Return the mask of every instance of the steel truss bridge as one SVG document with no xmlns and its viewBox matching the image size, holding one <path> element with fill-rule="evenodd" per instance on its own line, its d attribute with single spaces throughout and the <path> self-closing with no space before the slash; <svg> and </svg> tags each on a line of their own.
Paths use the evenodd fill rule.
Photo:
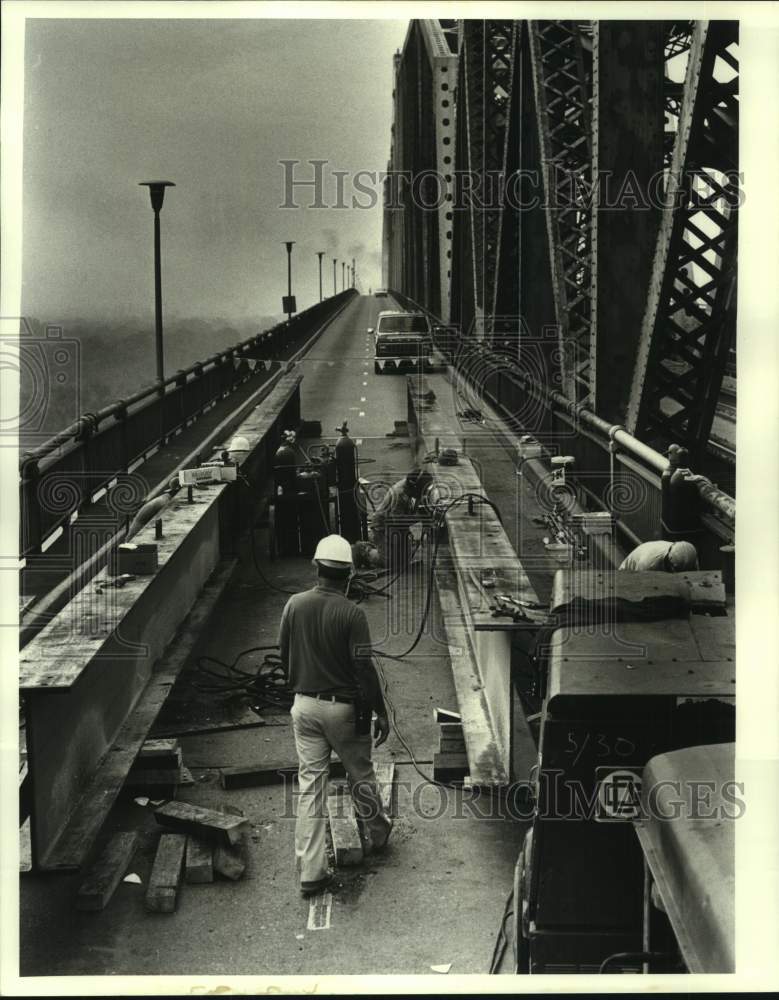
<svg viewBox="0 0 779 1000">
<path fill-rule="evenodd" d="M 401 300 L 422 307 L 447 328 L 460 358 L 515 368 L 569 406 L 617 426 L 659 453 L 673 442 L 688 448 L 692 467 L 712 477 L 731 495 L 735 490 L 735 343 L 738 216 L 738 25 L 731 21 L 615 21 L 419 20 L 411 22 L 402 52 L 395 56 L 394 116 L 385 195 L 383 251 L 385 283 Z M 531 368 L 540 351 L 542 369 Z"/>
</svg>

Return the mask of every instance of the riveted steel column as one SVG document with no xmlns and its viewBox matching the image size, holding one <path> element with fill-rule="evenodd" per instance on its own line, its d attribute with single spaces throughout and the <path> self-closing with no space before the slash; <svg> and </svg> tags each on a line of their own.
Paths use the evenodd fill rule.
<svg viewBox="0 0 779 1000">
<path fill-rule="evenodd" d="M 595 23 L 593 35 L 593 180 L 595 190 L 592 207 L 592 292 L 590 354 L 590 370 L 594 396 L 590 405 L 602 418 L 617 424 L 625 420 L 635 358 L 657 234 L 659 213 L 658 198 L 662 190 L 664 108 L 663 103 L 663 25 L 657 21 L 603 21 Z"/>
</svg>

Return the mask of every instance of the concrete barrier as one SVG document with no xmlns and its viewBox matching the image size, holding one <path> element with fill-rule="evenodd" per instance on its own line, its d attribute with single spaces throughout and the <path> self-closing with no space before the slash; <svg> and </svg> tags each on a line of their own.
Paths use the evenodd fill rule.
<svg viewBox="0 0 779 1000">
<path fill-rule="evenodd" d="M 119 589 L 102 569 L 21 652 L 20 687 L 24 696 L 28 746 L 32 863 L 36 869 L 79 867 L 123 783 L 133 759 L 186 658 L 169 656 L 171 640 L 211 583 L 207 601 L 212 608 L 229 578 L 223 560 L 231 555 L 229 541 L 240 526 L 231 522 L 243 509 L 234 502 L 243 484 L 214 484 L 194 491 L 192 503 L 183 489 L 162 513 L 163 533 L 158 543 L 158 570 L 151 576 L 138 576 Z M 258 408 L 234 431 L 250 439 L 249 463 L 258 475 L 279 443 L 280 423 L 299 412 L 300 374 L 285 375 Z M 153 522 L 132 539 L 138 543 L 155 541 Z M 161 661 L 164 675 L 157 678 Z M 71 835 L 75 824 L 80 836 Z"/>
</svg>

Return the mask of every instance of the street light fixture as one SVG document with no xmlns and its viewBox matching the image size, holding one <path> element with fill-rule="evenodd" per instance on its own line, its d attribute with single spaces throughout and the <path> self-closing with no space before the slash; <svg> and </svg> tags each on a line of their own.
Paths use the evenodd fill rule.
<svg viewBox="0 0 779 1000">
<path fill-rule="evenodd" d="M 322 302 L 323 300 L 322 267 L 322 262 L 325 251 L 317 252 L 319 272 L 319 301 Z"/>
<path fill-rule="evenodd" d="M 163 180 L 155 181 L 139 182 L 139 186 L 148 186 L 154 215 L 154 262 L 155 284 L 155 334 L 156 356 L 157 379 L 160 383 L 164 382 L 163 329 L 161 286 L 161 265 L 160 212 L 164 201 L 165 187 L 176 185 L 172 182 Z"/>
<path fill-rule="evenodd" d="M 292 294 L 292 280 L 291 261 L 292 247 L 296 241 L 285 241 L 287 256 L 288 289 L 287 296 L 283 297 L 282 304 L 283 312 L 287 313 L 287 321 L 291 323 L 292 314 L 297 311 L 295 298 Z"/>
</svg>

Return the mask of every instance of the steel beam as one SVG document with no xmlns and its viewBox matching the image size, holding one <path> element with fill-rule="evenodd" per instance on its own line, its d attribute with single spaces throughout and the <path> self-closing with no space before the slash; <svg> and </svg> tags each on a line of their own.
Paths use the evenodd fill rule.
<svg viewBox="0 0 779 1000">
<path fill-rule="evenodd" d="M 461 26 L 457 104 L 456 168 L 462 181 L 456 197 L 454 237 L 453 298 L 451 317 L 464 331 L 480 338 L 490 331 L 496 310 L 497 278 L 504 210 L 502 192 L 506 174 L 508 127 L 511 111 L 518 22 L 501 20 L 467 20 Z"/>
<path fill-rule="evenodd" d="M 688 446 L 694 463 L 700 465 L 706 453 L 714 414 L 735 332 L 738 183 L 738 90 L 737 23 L 698 21 L 694 25 L 672 162 L 668 178 L 628 410 L 627 426 L 633 434 L 660 449 L 673 441 Z"/>
<path fill-rule="evenodd" d="M 652 205 L 653 181 L 662 183 L 663 157 L 663 29 L 660 21 L 600 21 L 593 29 L 593 176 L 596 184 L 592 205 L 592 248 L 590 341 L 591 408 L 611 423 L 623 423 L 626 412 L 657 232 L 659 208 Z"/>
<path fill-rule="evenodd" d="M 457 59 L 450 49 L 450 32 L 444 31 L 438 21 L 411 21 L 402 52 L 395 57 L 394 117 L 384 212 L 385 279 L 388 285 L 418 302 L 438 316 L 448 311 L 451 264 L 451 182 L 454 141 L 454 86 Z"/>
<path fill-rule="evenodd" d="M 436 260 L 431 262 L 431 266 L 438 265 L 438 309 L 430 309 L 445 322 L 449 322 L 453 224 L 452 196 L 455 147 L 455 91 L 457 71 L 457 54 L 450 49 L 451 33 L 445 32 L 439 20 L 422 20 L 420 26 L 431 70 L 431 99 L 430 118 L 435 137 L 435 150 L 438 191 L 438 201 L 435 219 L 437 250 Z"/>
<path fill-rule="evenodd" d="M 573 21 L 530 21 L 528 26 L 546 206 L 547 231 L 556 317 L 559 329 L 565 393 L 573 402 L 588 402 L 593 389 L 590 370 L 590 223 L 591 165 L 590 120 L 591 77 L 584 45 L 585 28 Z"/>
</svg>

